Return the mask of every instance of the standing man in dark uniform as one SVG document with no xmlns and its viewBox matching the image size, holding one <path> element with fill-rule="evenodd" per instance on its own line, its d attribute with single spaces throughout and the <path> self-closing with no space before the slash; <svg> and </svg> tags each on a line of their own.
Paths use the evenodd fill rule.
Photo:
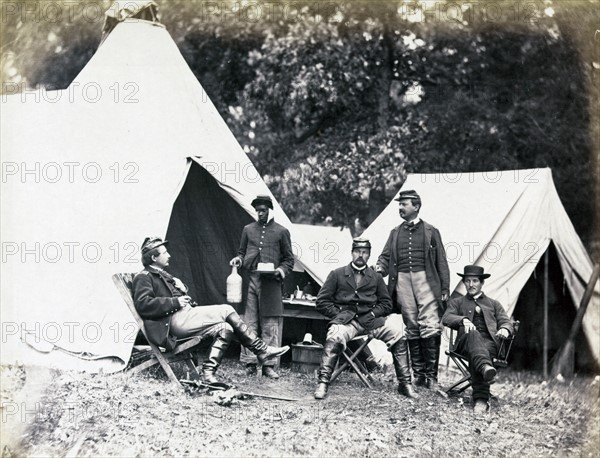
<svg viewBox="0 0 600 458">
<path fill-rule="evenodd" d="M 416 386 L 433 388 L 437 383 L 442 328 L 440 322 L 443 311 L 442 303 L 448 299 L 449 291 L 449 269 L 440 233 L 435 227 L 420 219 L 418 215 L 422 204 L 420 197 L 414 190 L 401 191 L 395 200 L 399 202 L 399 214 L 405 222 L 393 229 L 377 262 L 376 271 L 384 276 L 389 275 L 388 290 L 402 314 L 404 320 Z"/>
<path fill-rule="evenodd" d="M 257 213 L 258 221 L 245 226 L 243 230 L 238 255 L 230 261 L 230 265 L 241 266 L 249 272 L 249 283 L 245 308 L 242 314 L 242 318 L 248 325 L 251 331 L 256 332 L 269 345 L 280 346 L 282 337 L 283 311 L 281 281 L 292 271 L 294 264 L 290 233 L 286 228 L 274 221 L 272 212 L 273 204 L 269 195 L 259 195 L 251 203 Z M 243 347 L 239 360 L 246 365 L 248 375 L 257 374 L 257 357 Z M 280 378 L 273 367 L 278 364 L 279 359 L 271 359 L 263 364 L 262 371 L 264 376 L 274 379 Z M 261 274 L 256 271 L 259 263 L 272 263 L 275 270 L 273 274 Z"/>
<path fill-rule="evenodd" d="M 453 299 L 449 303 L 442 320 L 443 324 L 458 331 L 455 347 L 456 352 L 467 357 L 472 378 L 472 384 L 474 407 L 474 414 L 481 414 L 487 412 L 490 393 L 490 385 L 497 373 L 491 362 L 496 355 L 502 338 L 508 338 L 514 331 L 512 322 L 499 302 L 488 297 L 482 292 L 484 281 L 491 276 L 485 273 L 482 267 L 471 265 L 464 267 L 464 274 L 459 273 L 467 290 L 467 295 Z"/>
</svg>

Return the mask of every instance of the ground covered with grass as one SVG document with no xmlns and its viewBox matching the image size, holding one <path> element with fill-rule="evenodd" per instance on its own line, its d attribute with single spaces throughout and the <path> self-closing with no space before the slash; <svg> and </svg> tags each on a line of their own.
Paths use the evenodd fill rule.
<svg viewBox="0 0 600 458">
<path fill-rule="evenodd" d="M 394 377 L 389 373 L 376 373 L 374 390 L 365 389 L 352 373 L 343 374 L 331 387 L 327 399 L 317 402 L 311 397 L 316 383 L 313 375 L 299 374 L 282 367 L 280 380 L 272 381 L 262 377 L 248 377 L 237 361 L 227 361 L 220 372 L 224 381 L 234 383 L 240 391 L 278 395 L 298 399 L 292 402 L 249 396 L 231 396 L 221 393 L 210 394 L 201 389 L 181 390 L 171 384 L 159 370 L 146 371 L 142 376 L 123 373 L 108 375 L 68 373 L 15 366 L 2 367 L 2 456 L 140 456 L 502 456 L 597 456 L 600 451 L 600 377 L 576 377 L 572 380 L 545 382 L 536 374 L 503 372 L 493 387 L 494 397 L 489 414 L 479 417 L 473 415 L 468 394 L 446 397 L 431 390 L 419 389 L 419 399 L 410 400 L 396 394 Z M 446 385 L 458 375 L 441 368 L 441 383 Z M 178 373 L 185 379 L 185 370 Z"/>
</svg>

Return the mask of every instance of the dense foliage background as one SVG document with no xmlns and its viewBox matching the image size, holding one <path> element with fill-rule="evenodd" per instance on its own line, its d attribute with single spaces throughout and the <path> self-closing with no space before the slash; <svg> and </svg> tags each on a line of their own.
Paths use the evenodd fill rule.
<svg viewBox="0 0 600 458">
<path fill-rule="evenodd" d="M 588 248 L 597 251 L 598 157 L 600 138 L 598 106 L 600 65 L 599 5 L 595 0 L 460 2 L 406 2 L 401 0 L 341 2 L 329 1 L 257 2 L 158 0 L 161 18 L 178 45 L 184 57 L 292 220 L 298 222 L 331 223 L 359 230 L 373 220 L 410 172 L 463 172 L 551 166 L 561 200 Z M 2 2 L 2 82 L 64 89 L 92 56 L 100 40 L 102 18 L 95 11 L 105 11 L 111 1 L 71 2 L 70 14 L 55 15 L 46 2 Z"/>
</svg>

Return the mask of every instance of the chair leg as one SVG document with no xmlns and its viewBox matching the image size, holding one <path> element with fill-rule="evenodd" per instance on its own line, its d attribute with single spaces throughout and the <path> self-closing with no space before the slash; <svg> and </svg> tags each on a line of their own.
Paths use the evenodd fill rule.
<svg viewBox="0 0 600 458">
<path fill-rule="evenodd" d="M 373 388 L 372 387 L 368 380 L 365 376 L 360 367 L 359 367 L 354 359 L 358 355 L 355 353 L 351 355 L 353 356 L 348 356 L 345 352 L 341 355 L 346 359 L 348 363 L 353 369 L 364 385 L 369 388 Z"/>
<path fill-rule="evenodd" d="M 334 381 L 350 364 L 350 363 L 346 354 L 346 350 L 341 354 L 345 356 L 346 361 L 338 365 L 338 366 L 333 373 L 330 379 L 330 383 Z M 359 355 L 372 339 L 368 338 L 363 342 L 357 350 L 353 353 L 350 352 L 351 355 L 350 360 L 354 361 L 355 358 Z"/>
<path fill-rule="evenodd" d="M 453 391 L 459 394 L 461 393 L 467 389 L 471 386 L 471 378 L 469 375 L 468 377 L 464 377 L 447 389 L 444 392 L 449 393 Z M 463 387 L 459 388 L 458 388 L 462 383 L 466 383 Z"/>
<path fill-rule="evenodd" d="M 366 366 L 360 359 L 357 358 L 353 360 L 354 362 L 364 375 L 370 382 L 373 382 L 374 380 Z"/>
<path fill-rule="evenodd" d="M 166 373 L 168 377 L 171 382 L 180 386 L 182 386 L 181 385 L 178 379 L 174 373 L 168 361 L 161 355 L 157 355 L 157 357 L 161 366 Z"/>
<path fill-rule="evenodd" d="M 463 377 L 457 382 L 444 391 L 447 393 L 453 391 L 457 393 L 461 393 L 467 389 L 471 386 L 471 376 L 468 365 L 458 354 L 450 353 L 448 355 L 452 360 L 461 373 Z M 463 384 L 465 385 L 459 388 L 457 388 Z"/>
<path fill-rule="evenodd" d="M 191 354 L 188 354 L 188 356 L 184 361 L 190 372 L 191 377 L 195 380 L 199 380 L 201 379 L 199 370 L 198 370 L 197 366 L 193 362 Z"/>
</svg>

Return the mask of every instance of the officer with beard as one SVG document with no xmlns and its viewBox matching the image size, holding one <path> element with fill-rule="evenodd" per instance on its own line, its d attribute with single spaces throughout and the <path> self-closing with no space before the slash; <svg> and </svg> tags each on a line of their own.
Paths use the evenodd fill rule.
<svg viewBox="0 0 600 458">
<path fill-rule="evenodd" d="M 330 380 L 340 355 L 345 348 L 348 341 L 360 335 L 369 335 L 384 341 L 392 354 L 397 377 L 399 382 L 398 392 L 404 396 L 415 397 L 411 384 L 406 340 L 404 338 L 404 328 L 402 315 L 391 313 L 393 309 L 392 301 L 382 277 L 367 265 L 371 250 L 370 241 L 364 238 L 355 238 L 352 245 L 352 262 L 331 272 L 319 292 L 316 303 L 317 310 L 330 319 L 327 335 L 318 375 L 318 385 L 314 394 L 315 399 L 322 399 L 326 396 Z"/>
</svg>

